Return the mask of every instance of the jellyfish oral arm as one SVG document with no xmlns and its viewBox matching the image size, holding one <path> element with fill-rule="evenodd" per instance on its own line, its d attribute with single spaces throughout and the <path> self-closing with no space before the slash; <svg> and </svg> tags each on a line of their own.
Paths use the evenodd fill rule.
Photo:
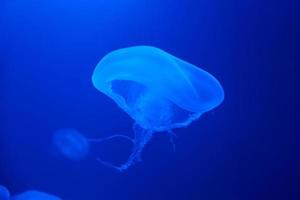
<svg viewBox="0 0 300 200">
<path fill-rule="evenodd" d="M 126 170 L 137 162 L 141 161 L 141 154 L 144 147 L 150 140 L 152 137 L 153 132 L 143 129 L 134 129 L 135 131 L 135 139 L 133 139 L 127 136 L 121 135 L 114 135 L 106 138 L 100 139 L 92 139 L 93 142 L 101 142 L 115 138 L 122 138 L 130 140 L 133 144 L 134 145 L 131 153 L 128 158 L 126 162 L 120 165 L 115 165 L 110 162 L 102 160 L 99 156 L 96 160 L 103 165 L 117 170 L 121 172 L 125 171 Z"/>
</svg>

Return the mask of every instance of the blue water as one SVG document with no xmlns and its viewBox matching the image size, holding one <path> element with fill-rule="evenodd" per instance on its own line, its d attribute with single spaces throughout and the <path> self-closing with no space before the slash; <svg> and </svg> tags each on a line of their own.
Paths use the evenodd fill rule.
<svg viewBox="0 0 300 200">
<path fill-rule="evenodd" d="M 269 1 L 173 0 L 155 0 L 149 1 L 125 0 L 121 1 L 45 0 L 1 0 L 0 5 L 0 82 L 1 86 L 0 107 L 0 185 L 5 185 L 12 194 L 19 194 L 29 190 L 43 191 L 66 200 L 166 200 L 193 200 L 300 199 L 299 127 L 295 125 L 299 118 L 298 78 L 296 72 L 299 47 L 299 20 L 296 3 Z M 89 154 L 85 159 L 75 162 L 64 157 L 53 147 L 52 140 L 55 131 L 62 128 L 74 128 L 88 138 L 104 138 L 114 134 L 133 136 L 132 125 L 134 121 L 109 98 L 94 88 L 91 79 L 94 69 L 103 56 L 114 50 L 137 45 L 155 46 L 210 73 L 219 80 L 225 92 L 224 102 L 212 111 L 206 113 L 188 127 L 174 130 L 174 149 L 168 134 L 156 134 L 143 150 L 142 161 L 122 173 L 102 165 L 93 158 L 99 156 L 114 163 L 121 163 L 127 159 L 131 146 L 126 140 L 112 140 L 100 145 L 96 143 L 90 146 Z"/>
</svg>

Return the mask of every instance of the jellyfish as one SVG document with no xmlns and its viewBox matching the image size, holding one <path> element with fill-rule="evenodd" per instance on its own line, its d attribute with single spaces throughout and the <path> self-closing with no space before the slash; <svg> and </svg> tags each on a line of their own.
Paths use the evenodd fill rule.
<svg viewBox="0 0 300 200">
<path fill-rule="evenodd" d="M 89 149 L 89 144 L 87 140 L 80 132 L 75 129 L 69 128 L 63 128 L 54 132 L 53 137 L 53 143 L 57 150 L 63 155 L 68 158 L 72 160 L 78 161 L 83 159 L 88 155 Z"/>
<path fill-rule="evenodd" d="M 59 129 L 54 132 L 52 142 L 57 152 L 69 159 L 75 161 L 80 161 L 84 159 L 89 153 L 89 151 L 91 144 L 96 143 L 100 143 L 118 138 L 121 139 L 125 139 L 133 143 L 133 140 L 129 137 L 125 135 L 120 135 L 116 134 L 105 138 L 88 138 L 85 136 L 79 131 L 73 128 L 63 128 Z"/>
<path fill-rule="evenodd" d="M 16 195 L 12 197 L 11 196 L 11 200 L 62 200 L 62 199 L 58 197 L 51 194 L 46 193 L 34 190 L 29 190 L 17 195 Z"/>
<path fill-rule="evenodd" d="M 97 64 L 92 76 L 92 82 L 95 88 L 110 98 L 135 121 L 133 125 L 134 136 L 132 139 L 134 146 L 131 153 L 126 161 L 122 164 L 117 166 L 98 158 L 99 162 L 122 171 L 127 169 L 139 160 L 144 147 L 152 137 L 154 133 L 163 132 L 172 134 L 174 129 L 188 126 L 192 122 L 198 119 L 202 114 L 211 110 L 221 104 L 224 98 L 224 92 L 222 86 L 214 76 L 196 66 L 178 58 L 158 48 L 150 46 L 134 46 L 113 51 L 104 56 L 101 61 Z"/>
<path fill-rule="evenodd" d="M 8 189 L 4 186 L 0 185 L 0 200 L 9 200 L 10 198 L 10 194 Z"/>
<path fill-rule="evenodd" d="M 0 185 L 0 200 L 62 200 L 62 199 L 56 196 L 48 194 L 47 193 L 34 190 L 29 190 L 17 195 L 10 196 L 10 193 L 8 189 L 4 186 Z"/>
</svg>

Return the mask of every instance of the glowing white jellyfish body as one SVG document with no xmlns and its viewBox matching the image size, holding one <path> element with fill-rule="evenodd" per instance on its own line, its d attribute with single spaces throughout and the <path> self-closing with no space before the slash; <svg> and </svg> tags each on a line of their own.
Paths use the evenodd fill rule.
<svg viewBox="0 0 300 200">
<path fill-rule="evenodd" d="M 99 62 L 94 71 L 92 78 L 92 82 L 96 88 L 116 102 L 119 107 L 135 120 L 134 129 L 135 137 L 132 139 L 134 146 L 131 154 L 126 162 L 119 166 L 98 159 L 101 163 L 115 168 L 121 171 L 125 170 L 140 159 L 140 155 L 144 146 L 151 138 L 154 132 L 171 132 L 173 128 L 185 127 L 198 118 L 204 113 L 218 106 L 224 100 L 224 92 L 222 86 L 211 74 L 160 49 L 148 46 L 135 46 L 114 51 L 108 54 Z"/>
</svg>

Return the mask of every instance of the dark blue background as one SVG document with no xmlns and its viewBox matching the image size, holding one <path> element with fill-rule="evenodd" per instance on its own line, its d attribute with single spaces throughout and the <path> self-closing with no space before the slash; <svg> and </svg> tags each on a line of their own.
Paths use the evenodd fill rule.
<svg viewBox="0 0 300 200">
<path fill-rule="evenodd" d="M 300 167 L 299 150 L 299 107 L 297 93 L 299 93 L 296 68 L 300 66 L 296 62 L 299 56 L 299 18 L 297 14 L 298 5 L 286 1 L 234 0 L 227 1 L 217 0 L 146 0 L 59 0 L 6 0 L 0 3 L 0 67 L 1 72 L 0 115 L 0 184 L 6 185 L 13 194 L 30 189 L 45 191 L 59 196 L 66 200 L 120 200 L 166 200 L 193 200 L 300 199 L 299 171 Z M 99 60 L 107 53 L 116 49 L 140 44 L 156 46 L 176 56 L 207 70 L 221 82 L 225 91 L 225 99 L 222 105 L 185 129 L 176 129 L 176 153 L 172 148 L 167 136 L 163 134 L 156 135 L 144 150 L 143 161 L 122 175 L 95 162 L 94 156 L 98 154 L 113 160 L 121 160 L 123 141 L 116 141 L 101 147 L 92 147 L 89 159 L 81 162 L 73 162 L 60 157 L 51 148 L 52 132 L 59 128 L 69 127 L 78 129 L 88 137 L 102 137 L 117 133 L 132 134 L 131 126 L 133 121 L 108 98 L 94 88 L 91 83 L 92 72 Z"/>
</svg>

